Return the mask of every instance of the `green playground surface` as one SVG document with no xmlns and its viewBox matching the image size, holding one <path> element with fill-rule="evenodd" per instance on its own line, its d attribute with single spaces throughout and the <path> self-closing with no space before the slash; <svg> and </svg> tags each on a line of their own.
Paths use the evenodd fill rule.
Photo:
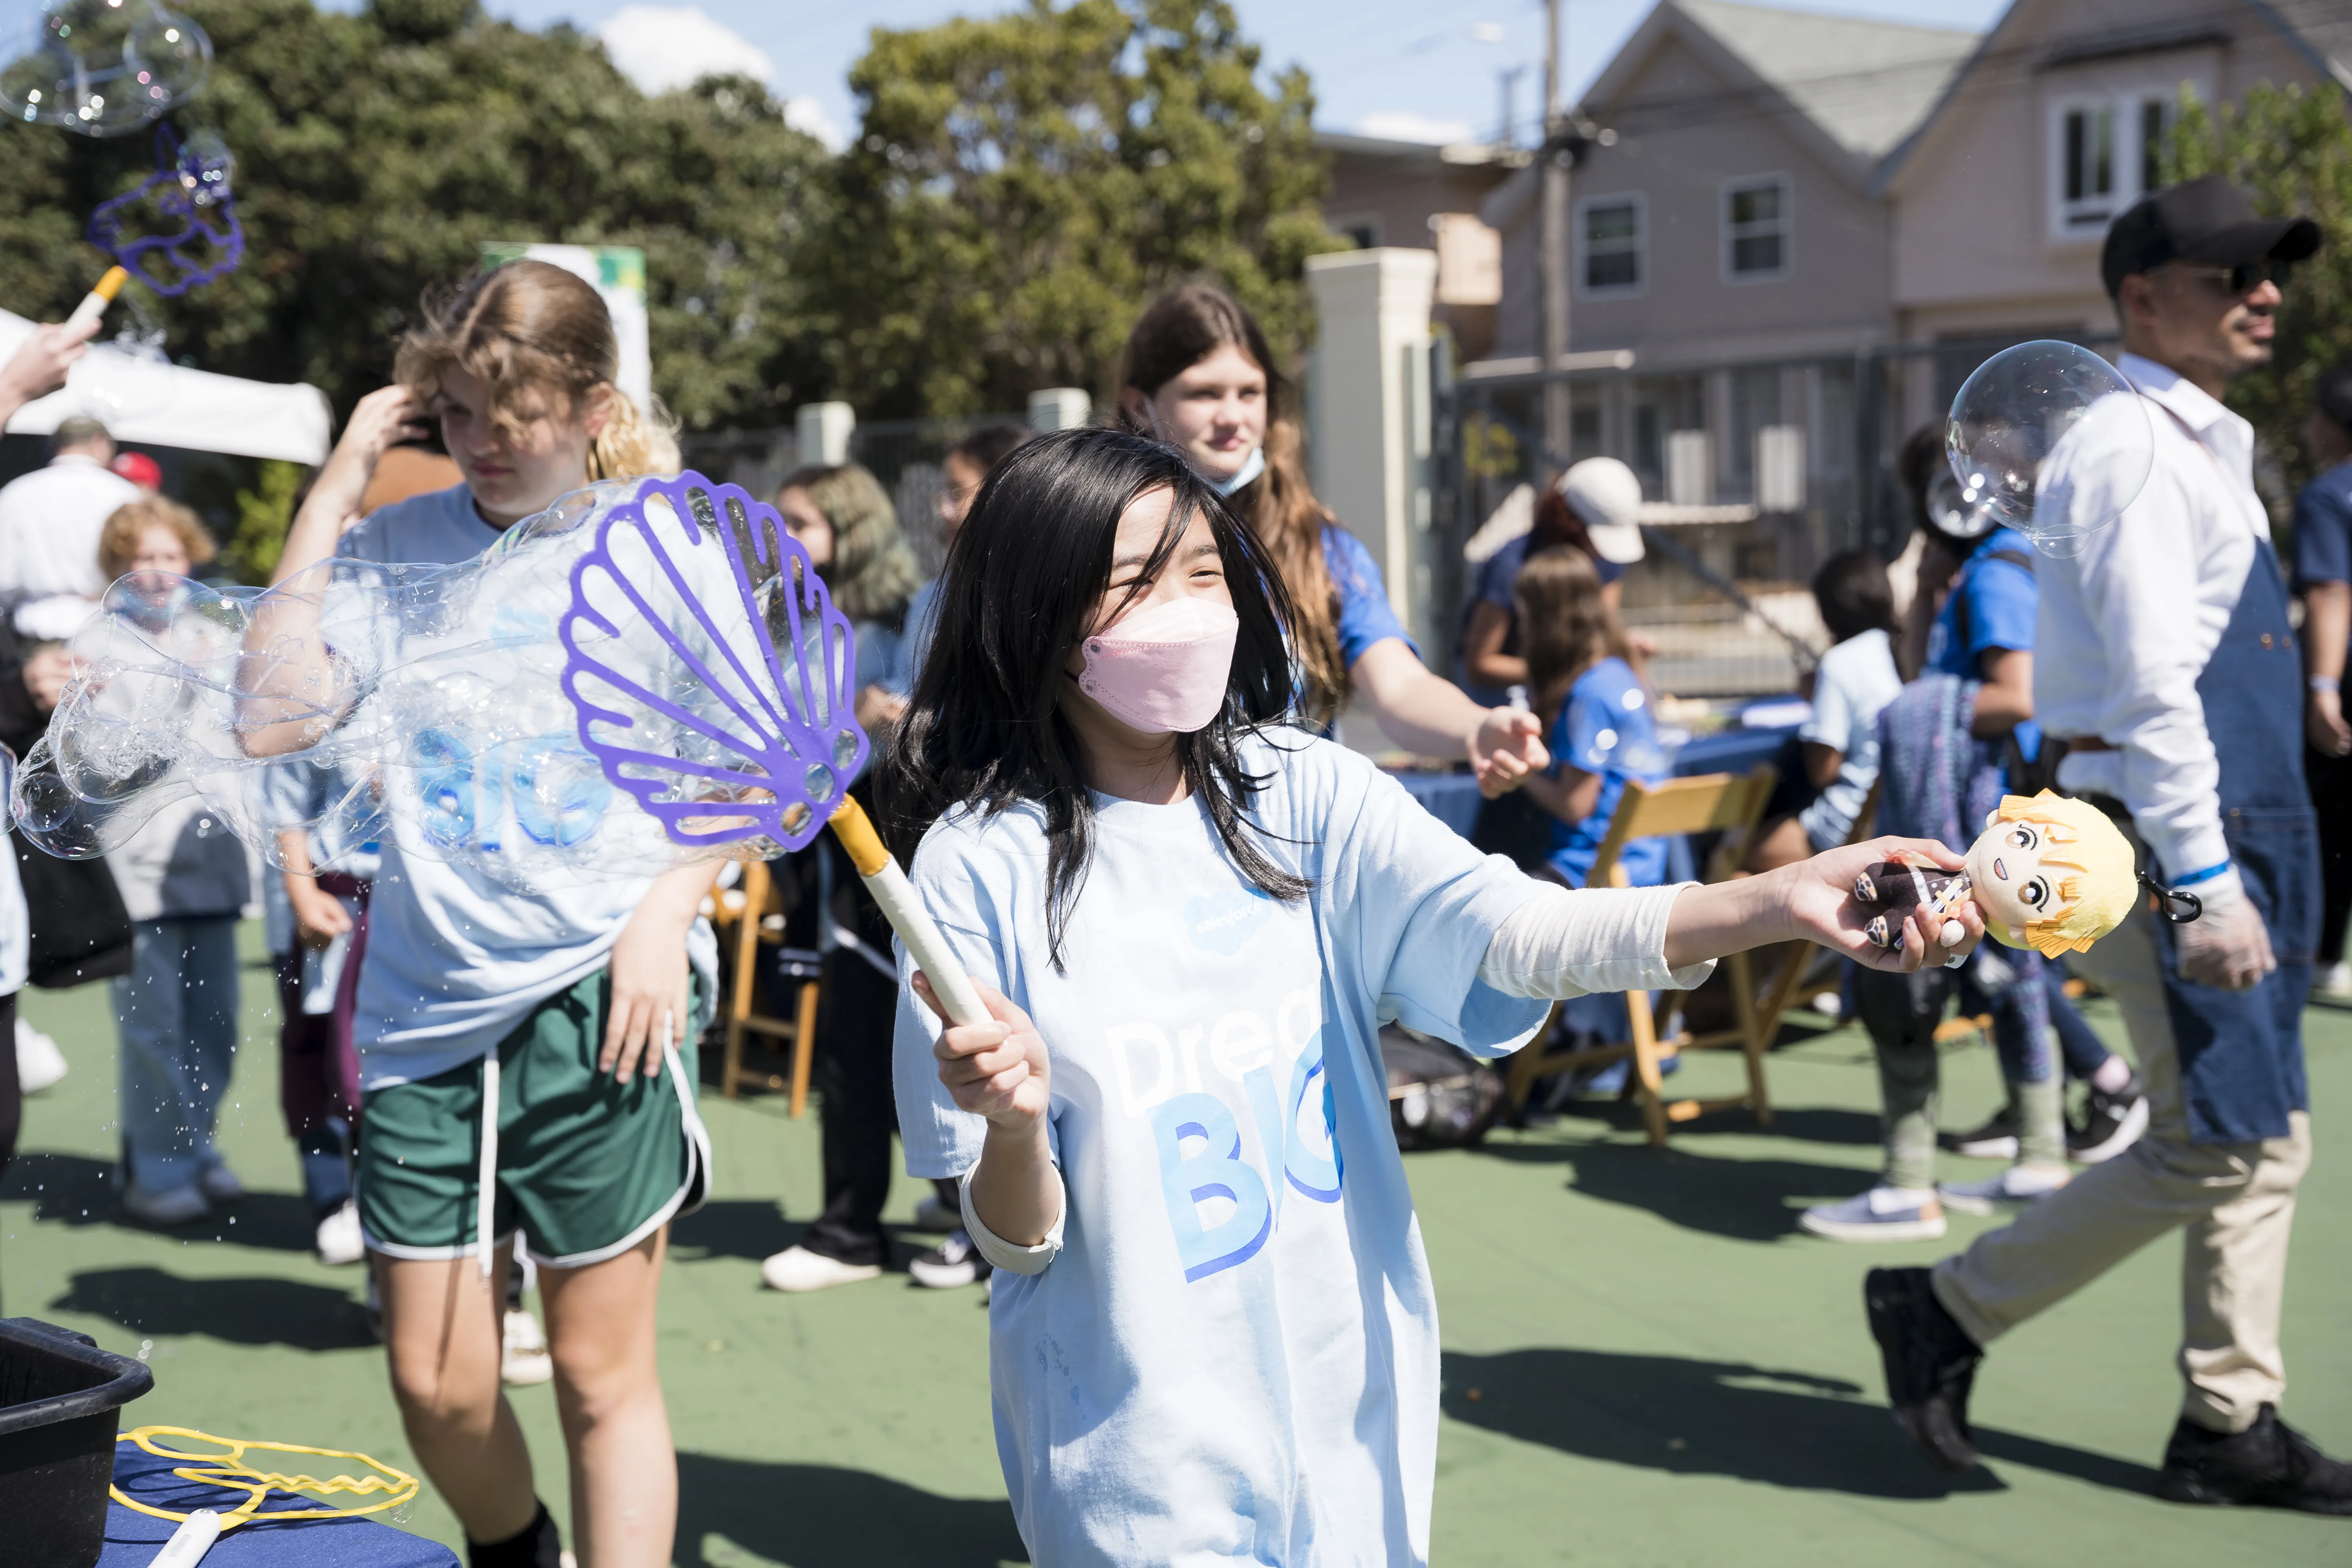
<svg viewBox="0 0 2352 1568">
<path fill-rule="evenodd" d="M 2128 1557 L 2135 1566 L 2352 1563 L 2352 1521 L 2168 1506 L 2147 1494 L 2177 1406 L 2178 1240 L 2157 1245 L 1998 1345 L 1979 1377 L 1973 1413 L 1988 1465 L 1956 1483 L 1927 1467 L 1890 1424 L 1858 1293 L 1867 1266 L 1929 1261 L 1995 1222 L 1958 1217 L 1948 1241 L 1858 1248 L 1798 1235 L 1797 1210 L 1864 1189 L 1875 1169 L 1874 1078 L 1864 1037 L 1800 1014 L 1769 1069 L 1779 1115 L 1768 1131 L 1735 1112 L 1682 1128 L 1668 1152 L 1649 1151 L 1626 1108 L 1591 1101 L 1550 1127 L 1407 1160 L 1440 1292 L 1447 1358 L 1433 1544 L 1438 1564 L 2036 1566 Z M 707 1089 L 703 1104 L 719 1154 L 714 1201 L 678 1226 L 662 1306 L 663 1369 L 682 1473 L 679 1564 L 971 1568 L 1024 1562 L 993 1453 L 980 1293 L 916 1289 L 903 1272 L 810 1298 L 764 1291 L 756 1270 L 819 1206 L 817 1121 L 790 1120 L 782 1095 L 726 1101 Z M 224 1109 L 222 1142 L 252 1194 L 201 1233 L 158 1235 L 117 1221 L 107 1179 L 115 1151 L 114 1034 L 105 988 L 24 994 L 23 1013 L 64 1046 L 73 1074 L 27 1104 L 23 1152 L 0 1194 L 0 1310 L 67 1325 L 153 1364 L 156 1390 L 127 1409 L 125 1425 L 161 1424 L 360 1451 L 411 1464 L 364 1311 L 362 1270 L 319 1266 L 276 1096 L 274 994 L 265 969 L 247 969 L 247 1045 Z M 2337 1455 L 2352 1453 L 2352 1178 L 2335 1110 L 2352 1089 L 2352 1013 L 2315 1008 L 2307 1021 L 2319 1152 L 2303 1190 L 2287 1301 L 2288 1416 Z M 1966 1045 L 1946 1060 L 1947 1114 L 1973 1125 L 1999 1093 L 1990 1051 Z M 512 1391 L 559 1519 L 567 1492 L 551 1390 Z M 427 1489 L 405 1528 L 456 1545 L 457 1526 Z M 1700 1093 L 1734 1086 L 1738 1058 L 1705 1057 L 1680 1076 Z M 902 1181 L 890 1215 L 908 1218 L 920 1188 Z M 2119 1042 L 2113 1009 L 2093 1001 L 2093 1023 Z M 1950 1176 L 1994 1168 L 1949 1158 Z M 902 1233 L 900 1260 L 929 1242 Z"/>
</svg>

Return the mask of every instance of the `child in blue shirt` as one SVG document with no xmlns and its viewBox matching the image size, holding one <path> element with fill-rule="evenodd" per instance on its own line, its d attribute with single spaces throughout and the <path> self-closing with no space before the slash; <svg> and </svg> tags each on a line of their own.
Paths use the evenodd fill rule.
<svg viewBox="0 0 2352 1568">
<path fill-rule="evenodd" d="M 1668 775 L 1666 760 L 1657 745 L 1654 706 L 1644 684 L 1631 664 L 1624 637 L 1590 558 L 1575 549 L 1557 548 L 1537 552 L 1520 571 L 1516 584 L 1531 684 L 1539 710 L 1557 712 L 1547 743 L 1557 762 L 1553 773 L 1529 780 L 1528 792 L 1553 818 L 1548 868 L 1569 887 L 1585 887 L 1628 781 L 1656 784 Z M 1631 840 L 1621 848 L 1610 879 L 1617 886 L 1653 887 L 1664 880 L 1667 844 L 1662 837 Z"/>
<path fill-rule="evenodd" d="M 942 582 L 936 643 L 876 784 L 885 830 L 913 853 L 909 879 L 995 1021 L 943 1027 L 926 978 L 908 972 L 896 1033 L 896 1086 L 909 1173 L 958 1179 L 966 1228 L 994 1268 L 990 1367 L 999 1455 L 1030 1560 L 1043 1568 L 1106 1563 L 1425 1563 L 1435 1456 L 1439 1347 L 1432 1282 L 1389 1117 L 1377 1033 L 1391 1018 L 1493 1057 L 1517 1049 L 1545 1017 L 1547 997 L 1697 983 L 1719 952 L 1801 934 L 1883 968 L 1916 963 L 1940 937 L 1913 920 L 1901 955 L 1875 949 L 1843 921 L 1854 875 L 1899 846 L 1884 840 L 1735 884 L 1573 891 L 1531 879 L 1448 831 L 1365 758 L 1284 724 L 1293 693 L 1287 597 L 1269 552 L 1175 451 L 1122 431 L 1077 428 L 1038 437 L 1004 460 L 957 536 Z"/>
</svg>

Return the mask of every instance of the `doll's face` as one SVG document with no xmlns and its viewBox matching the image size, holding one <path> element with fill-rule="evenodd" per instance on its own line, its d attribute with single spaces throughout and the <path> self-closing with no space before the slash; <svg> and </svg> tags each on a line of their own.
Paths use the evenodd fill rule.
<svg viewBox="0 0 2352 1568">
<path fill-rule="evenodd" d="M 2042 868 L 2047 842 L 2045 827 L 2033 821 L 1996 822 L 1976 840 L 1966 858 L 1973 899 L 1989 920 L 1998 921 L 2022 938 L 2027 923 L 2043 918 L 2056 907 L 2058 879 Z"/>
</svg>

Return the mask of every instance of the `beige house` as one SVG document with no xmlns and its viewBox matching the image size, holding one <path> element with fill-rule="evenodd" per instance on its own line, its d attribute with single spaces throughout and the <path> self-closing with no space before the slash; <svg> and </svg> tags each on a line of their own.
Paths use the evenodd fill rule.
<svg viewBox="0 0 2352 1568">
<path fill-rule="evenodd" d="M 2095 264 L 2105 225 L 2147 186 L 2150 139 L 2164 131 L 2183 84 L 2209 101 L 2231 100 L 2256 82 L 2352 85 L 2352 0 L 2017 0 L 1988 34 L 1858 20 L 1709 0 L 1662 0 L 1589 89 L 1578 112 L 1595 132 L 1571 175 L 1570 352 L 1629 351 L 1632 367 L 1579 378 L 1570 457 L 1607 451 L 1629 460 L 1660 502 L 1741 507 L 1802 524 L 1826 546 L 1871 533 L 1886 510 L 1886 468 L 1905 432 L 1933 414 L 1992 343 L 2049 333 L 2097 336 L 2113 331 Z M 1502 284 L 1492 352 L 1464 369 L 1473 385 L 1537 371 L 1538 171 L 1528 167 L 1497 186 L 1481 215 L 1501 235 Z M 1738 576 L 1801 576 L 1814 550 L 1752 536 Z"/>
<path fill-rule="evenodd" d="M 1493 352 L 1496 310 L 1502 297 L 1500 237 L 1477 214 L 1496 187 L 1530 158 L 1523 149 L 1475 142 L 1442 145 L 1332 132 L 1317 132 L 1314 143 L 1329 160 L 1331 185 L 1325 206 L 1327 226 L 1361 248 L 1397 247 L 1433 250 L 1439 260 L 1433 319 L 1453 334 L 1458 358 L 1483 359 Z"/>
</svg>

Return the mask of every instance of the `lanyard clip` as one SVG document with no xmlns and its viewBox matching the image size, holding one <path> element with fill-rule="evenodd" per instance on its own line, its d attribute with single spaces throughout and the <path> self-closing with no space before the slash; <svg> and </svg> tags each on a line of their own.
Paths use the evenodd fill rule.
<svg viewBox="0 0 2352 1568">
<path fill-rule="evenodd" d="M 2168 922 L 2178 925 L 2193 922 L 2202 915 L 2202 902 L 2195 894 L 2165 888 L 2146 871 L 2137 872 L 2137 879 L 2154 900 L 2157 910 Z"/>
</svg>

